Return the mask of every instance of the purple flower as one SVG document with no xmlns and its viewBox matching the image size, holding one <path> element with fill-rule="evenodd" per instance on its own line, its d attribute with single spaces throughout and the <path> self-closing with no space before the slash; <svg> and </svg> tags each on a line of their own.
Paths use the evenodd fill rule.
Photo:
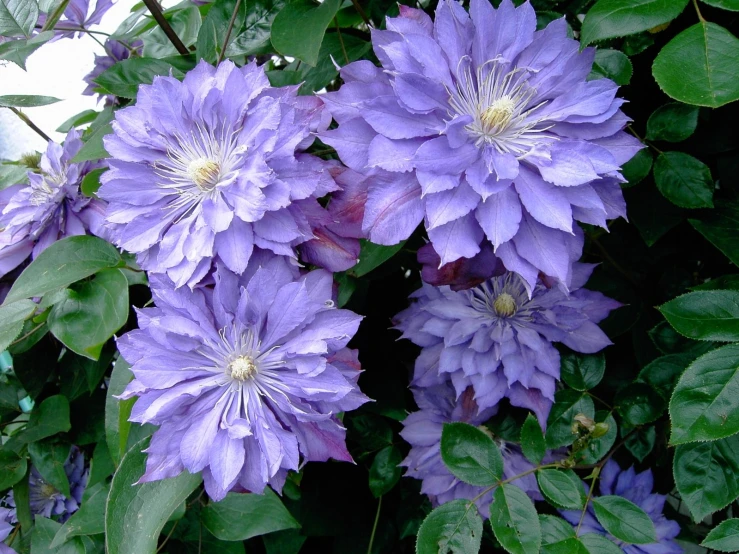
<svg viewBox="0 0 739 554">
<path fill-rule="evenodd" d="M 603 535 L 619 545 L 625 554 L 678 554 L 684 551 L 673 539 L 681 532 L 677 522 L 666 519 L 662 512 L 666 496 L 651 492 L 654 485 L 652 471 L 648 469 L 640 473 L 636 473 L 633 466 L 623 471 L 612 458 L 606 463 L 600 474 L 599 485 L 600 495 L 617 495 L 629 500 L 644 510 L 654 523 L 657 539 L 656 543 L 635 545 L 625 543 L 607 533 L 595 516 L 592 503 L 590 503 L 580 525 L 581 511 L 560 511 L 561 515 L 574 526 L 580 526 L 580 534 L 595 533 Z"/>
<path fill-rule="evenodd" d="M 480 411 L 496 406 L 506 396 L 512 405 L 532 409 L 540 422 L 545 422 L 554 396 L 555 384 L 560 374 L 560 357 L 552 342 L 561 342 L 578 352 L 593 353 L 612 343 L 596 324 L 621 304 L 598 293 L 580 288 L 587 280 L 594 266 L 576 263 L 569 296 L 558 286 L 549 288 L 540 280 L 529 296 L 525 282 L 518 274 L 510 272 L 494 277 L 473 288 L 456 292 L 447 287 L 425 285 L 411 296 L 417 301 L 396 316 L 397 328 L 403 331 L 403 336 L 423 348 L 415 363 L 414 386 L 425 387 L 434 385 L 445 375 L 449 375 L 459 397 L 471 386 Z"/>
<path fill-rule="evenodd" d="M 407 467 L 406 475 L 423 481 L 421 491 L 428 496 L 434 506 L 458 499 L 474 499 L 486 488 L 467 484 L 456 478 L 443 463 L 440 450 L 441 435 L 445 423 L 462 422 L 477 426 L 481 425 L 497 412 L 497 406 L 480 410 L 474 399 L 474 391 L 469 387 L 458 397 L 448 377 L 431 386 L 413 389 L 413 393 L 420 410 L 409 415 L 405 420 L 401 435 L 411 446 L 411 450 L 401 465 Z M 503 478 L 507 479 L 534 468 L 523 456 L 518 446 L 496 440 L 502 454 L 504 463 Z M 535 476 L 531 473 L 512 482 L 536 500 L 541 500 Z M 494 488 L 476 501 L 480 514 L 488 519 Z"/>
<path fill-rule="evenodd" d="M 14 528 L 13 521 L 15 518 L 15 511 L 16 510 L 4 507 L 0 507 L 0 554 L 16 554 L 16 551 L 2 542 L 10 535 Z"/>
<path fill-rule="evenodd" d="M 90 13 L 90 0 L 70 0 L 62 16 L 56 24 L 54 28 L 55 34 L 55 39 L 62 38 L 71 38 L 75 36 L 75 32 L 81 29 L 88 29 L 93 25 L 99 24 L 105 14 L 114 5 L 114 0 L 96 0 L 94 6 L 92 13 Z M 40 14 L 37 24 L 38 28 L 43 26 L 49 14 Z M 84 32 L 76 32 L 78 38 L 83 36 Z"/>
<path fill-rule="evenodd" d="M 70 162 L 83 145 L 78 131 L 73 130 L 68 133 L 63 146 L 49 141 L 46 152 L 41 158 L 40 173 L 28 172 L 29 185 L 14 185 L 0 191 L 0 277 L 22 264 L 29 256 L 33 259 L 53 242 L 67 236 L 84 234 L 88 232 L 100 235 L 104 205 L 101 201 L 84 196 L 79 189 L 82 178 L 91 170 L 100 165 L 89 162 L 75 163 Z"/>
<path fill-rule="evenodd" d="M 48 518 L 53 517 L 63 523 L 79 508 L 89 476 L 89 468 L 86 468 L 84 456 L 77 446 L 72 446 L 68 457 L 64 464 L 64 470 L 69 481 L 71 496 L 66 497 L 52 485 L 44 480 L 36 468 L 32 467 L 29 477 L 29 488 L 30 506 L 32 514 L 39 515 Z M 6 504 L 12 507 L 10 519 L 13 523 L 17 522 L 13 492 L 11 491 L 4 500 Z"/>
<path fill-rule="evenodd" d="M 302 461 L 352 460 L 345 446 L 345 430 L 335 414 L 353 409 L 369 400 L 356 387 L 360 371 L 355 352 L 344 348 L 358 328 L 361 317 L 349 311 L 334 308 L 331 273 L 318 269 L 295 280 L 295 269 L 285 258 L 275 257 L 256 269 L 253 263 L 241 278 L 221 266 L 216 269 L 214 287 L 176 288 L 164 275 L 150 275 L 156 307 L 138 311 L 139 328 L 119 338 L 118 347 L 136 375 L 121 398 L 139 397 L 132 410 L 131 421 L 159 424 L 150 443 L 144 482 L 176 476 L 186 470 L 192 473 L 202 472 L 207 492 L 215 501 L 223 498 L 230 489 L 261 493 L 267 484 L 281 492 L 288 470 L 299 470 Z"/>
<path fill-rule="evenodd" d="M 343 161 L 354 170 L 371 174 L 363 226 L 372 242 L 392 245 L 406 238 L 422 220 L 442 264 L 477 255 L 482 241 L 489 241 L 508 269 L 519 273 L 533 288 L 539 271 L 570 286 L 572 262 L 580 257 L 583 236 L 575 220 L 605 227 L 607 219 L 626 215 L 620 188 L 620 167 L 642 147 L 638 140 L 620 131 L 629 119 L 619 110 L 624 101 L 616 97 L 617 85 L 608 79 L 588 81 L 595 50 L 578 51 L 579 43 L 567 37 L 567 25 L 563 17 L 537 32 L 535 11 L 528 2 L 515 9 L 510 0 L 504 0 L 496 11 L 487 0 L 471 0 L 469 14 L 454 0 L 440 1 L 434 22 L 421 10 L 401 6 L 400 17 L 387 19 L 387 30 L 372 30 L 372 42 L 382 68 L 362 60 L 342 68 L 343 87 L 321 97 L 339 126 L 321 134 L 321 139 L 335 148 Z"/>
<path fill-rule="evenodd" d="M 108 39 L 104 44 L 106 51 L 106 55 L 95 55 L 94 66 L 92 70 L 83 78 L 84 82 L 88 85 L 82 93 L 84 95 L 92 96 L 99 94 L 95 90 L 99 86 L 94 80 L 105 71 L 117 63 L 130 57 L 130 49 L 119 41 L 112 39 Z M 117 103 L 117 98 L 113 95 L 100 94 L 100 98 L 105 100 L 107 104 L 113 104 Z M 143 45 L 142 40 L 135 40 L 130 46 L 135 49 Z"/>
<path fill-rule="evenodd" d="M 452 291 L 457 291 L 471 288 L 482 283 L 491 277 L 501 275 L 506 272 L 501 260 L 496 257 L 490 244 L 482 243 L 480 252 L 471 258 L 462 258 L 444 265 L 440 265 L 440 258 L 434 249 L 433 244 L 429 243 L 419 249 L 417 255 L 418 262 L 422 264 L 421 275 L 423 281 L 435 286 L 449 285 Z"/>
<path fill-rule="evenodd" d="M 210 270 L 216 260 L 237 274 L 243 273 L 255 248 L 295 258 L 294 247 L 314 237 L 309 214 L 322 210 L 316 199 L 338 188 L 329 171 L 331 165 L 316 157 L 299 153 L 314 141 L 313 131 L 327 127 L 329 117 L 315 97 L 297 96 L 297 87 L 271 88 L 262 68 L 252 63 L 240 69 L 228 60 L 216 68 L 203 61 L 180 82 L 172 77 L 156 77 L 152 85 L 140 86 L 136 105 L 117 111 L 112 134 L 107 136 L 104 144 L 112 156 L 99 195 L 110 203 L 106 216 L 115 244 L 137 254 L 140 265 L 148 271 L 167 274 L 177 287 L 187 284 L 193 288 Z"/>
</svg>

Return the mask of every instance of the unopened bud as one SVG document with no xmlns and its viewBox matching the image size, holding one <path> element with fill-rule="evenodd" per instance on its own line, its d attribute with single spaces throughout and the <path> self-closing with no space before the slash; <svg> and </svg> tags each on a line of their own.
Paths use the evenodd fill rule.
<svg viewBox="0 0 739 554">
<path fill-rule="evenodd" d="M 594 428 L 591 433 L 592 438 L 599 438 L 603 436 L 608 432 L 610 428 L 608 424 L 604 422 L 600 422 L 595 424 Z"/>
<path fill-rule="evenodd" d="M 596 426 L 595 421 L 584 414 L 580 413 L 574 417 L 574 421 L 589 432 L 592 432 Z"/>
</svg>

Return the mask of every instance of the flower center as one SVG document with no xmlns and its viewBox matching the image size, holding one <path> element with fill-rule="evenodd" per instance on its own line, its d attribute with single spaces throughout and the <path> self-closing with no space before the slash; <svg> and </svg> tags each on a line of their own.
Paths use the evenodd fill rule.
<svg viewBox="0 0 739 554">
<path fill-rule="evenodd" d="M 480 117 L 484 130 L 488 133 L 493 133 L 501 130 L 509 125 L 515 112 L 516 104 L 510 97 L 505 96 L 492 103 L 489 107 L 485 109 Z"/>
<path fill-rule="evenodd" d="M 227 372 L 230 376 L 232 378 L 239 381 L 244 381 L 253 378 L 256 374 L 258 369 L 254 360 L 248 356 L 239 356 L 228 364 L 227 368 Z"/>
<path fill-rule="evenodd" d="M 509 294 L 504 292 L 497 297 L 493 303 L 493 307 L 496 313 L 501 317 L 511 317 L 516 311 L 517 307 L 514 298 Z"/>
<path fill-rule="evenodd" d="M 43 497 L 47 498 L 51 498 L 57 494 L 57 490 L 51 485 L 47 483 L 43 483 L 40 487 L 40 492 Z"/>
<path fill-rule="evenodd" d="M 206 192 L 213 190 L 219 181 L 221 169 L 219 163 L 211 159 L 205 158 L 199 158 L 190 162 L 187 168 L 188 175 L 201 191 Z"/>
</svg>

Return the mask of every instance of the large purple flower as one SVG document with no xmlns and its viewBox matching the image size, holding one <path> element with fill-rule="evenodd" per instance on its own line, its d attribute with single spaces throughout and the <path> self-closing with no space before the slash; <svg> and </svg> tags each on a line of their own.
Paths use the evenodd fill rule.
<svg viewBox="0 0 739 554">
<path fill-rule="evenodd" d="M 574 526 L 579 526 L 580 534 L 595 533 L 606 536 L 621 547 L 626 554 L 679 554 L 683 552 L 682 547 L 673 540 L 681 532 L 677 522 L 668 519 L 662 514 L 666 496 L 651 492 L 654 485 L 652 471 L 648 469 L 640 473 L 636 473 L 633 466 L 623 471 L 612 458 L 606 464 L 600 473 L 599 486 L 601 495 L 617 495 L 629 500 L 644 510 L 654 523 L 657 539 L 656 543 L 635 545 L 625 543 L 610 535 L 596 519 L 592 502 L 588 507 L 581 524 L 581 511 L 561 511 L 562 516 Z"/>
<path fill-rule="evenodd" d="M 175 476 L 186 470 L 193 473 L 202 471 L 207 492 L 214 500 L 222 499 L 231 488 L 261 493 L 267 484 L 280 491 L 289 470 L 298 470 L 302 461 L 352 460 L 344 444 L 345 431 L 335 414 L 356 408 L 368 400 L 358 389 L 359 366 L 355 352 L 344 348 L 358 328 L 361 317 L 349 311 L 334 308 L 331 273 L 319 269 L 295 280 L 295 269 L 284 258 L 275 257 L 255 270 L 254 263 L 240 278 L 221 266 L 214 272 L 215 286 L 175 289 L 165 276 L 150 275 L 156 307 L 138 311 L 140 329 L 122 336 L 117 343 L 123 357 L 131 364 L 135 377 L 122 397 L 139 396 L 130 419 L 159 425 L 148 449 L 147 470 L 141 481 L 151 481 Z"/>
<path fill-rule="evenodd" d="M 518 274 L 510 272 L 492 278 L 473 288 L 454 292 L 448 287 L 434 287 L 426 284 L 412 295 L 416 300 L 410 307 L 396 316 L 397 328 L 403 331 L 403 336 L 423 348 L 415 364 L 414 386 L 425 387 L 437 383 L 440 374 L 449 374 L 459 398 L 470 386 L 474 391 L 474 398 L 481 411 L 494 406 L 506 396 L 512 405 L 527 408 L 535 412 L 540 422 L 545 422 L 554 396 L 556 382 L 560 374 L 560 357 L 552 342 L 561 342 L 578 352 L 593 353 L 612 343 L 596 324 L 620 303 L 595 292 L 580 288 L 586 281 L 594 266 L 576 263 L 569 296 L 558 285 L 549 288 L 540 280 L 529 296 L 525 282 Z"/>
<path fill-rule="evenodd" d="M 469 14 L 454 0 L 441 0 L 434 22 L 422 11 L 401 5 L 400 17 L 387 19 L 387 30 L 372 30 L 372 43 L 382 68 L 362 60 L 342 68 L 343 85 L 338 91 L 321 96 L 339 126 L 320 135 L 323 141 L 335 147 L 342 160 L 352 169 L 371 174 L 363 226 L 372 242 L 392 245 L 405 239 L 423 219 L 429 236 L 443 264 L 479 253 L 481 240 L 489 241 L 508 269 L 519 273 L 533 288 L 539 271 L 570 285 L 571 263 L 580 257 L 583 236 L 574 220 L 605 227 L 607 219 L 625 215 L 619 168 L 641 148 L 639 141 L 620 131 L 628 120 L 619 109 L 624 101 L 615 97 L 618 85 L 607 79 L 588 81 L 595 50 L 578 51 L 579 44 L 568 37 L 565 19 L 554 21 L 543 31 L 536 31 L 536 15 L 528 2 L 515 9 L 510 0 L 504 0 L 496 11 L 487 0 L 471 0 Z"/>
<path fill-rule="evenodd" d="M 228 60 L 216 68 L 203 61 L 180 82 L 172 77 L 156 77 L 152 85 L 141 85 L 135 105 L 116 112 L 112 135 L 107 136 L 104 144 L 112 156 L 99 195 L 110 203 L 106 218 L 116 245 L 137 254 L 140 265 L 148 271 L 167 274 L 177 287 L 187 284 L 193 288 L 210 270 L 215 259 L 239 275 L 244 271 L 255 247 L 295 258 L 294 247 L 314 237 L 307 211 L 322 209 L 315 199 L 339 188 L 329 174 L 329 164 L 316 157 L 299 153 L 314 141 L 313 131 L 326 127 L 329 117 L 315 97 L 297 96 L 297 87 L 271 88 L 262 68 L 253 62 L 240 69 Z"/>
<path fill-rule="evenodd" d="M 92 169 L 100 165 L 89 162 L 75 163 L 70 162 L 83 145 L 78 131 L 73 130 L 68 133 L 63 146 L 53 142 L 49 143 L 40 163 L 40 173 L 28 172 L 29 185 L 14 185 L 0 191 L 0 277 L 22 264 L 28 257 L 34 258 L 52 243 L 63 237 L 88 233 L 100 234 L 104 208 L 103 202 L 81 195 L 80 186 L 83 177 Z"/>
<path fill-rule="evenodd" d="M 467 484 L 456 478 L 443 463 L 440 450 L 442 430 L 445 423 L 462 422 L 477 426 L 481 425 L 497 412 L 497 407 L 479 409 L 472 388 L 467 389 L 458 397 L 448 377 L 440 377 L 434 385 L 413 388 L 413 393 L 420 410 L 409 415 L 405 420 L 401 435 L 411 446 L 411 450 L 401 465 L 407 467 L 406 475 L 423 481 L 421 491 L 428 496 L 434 506 L 458 499 L 474 499 L 486 488 Z M 496 440 L 502 454 L 504 463 L 503 478 L 507 479 L 534 468 L 524 457 L 517 446 Z M 535 476 L 531 473 L 512 482 L 536 500 L 541 499 Z M 488 518 L 494 489 L 477 499 L 476 503 L 482 516 Z"/>
</svg>

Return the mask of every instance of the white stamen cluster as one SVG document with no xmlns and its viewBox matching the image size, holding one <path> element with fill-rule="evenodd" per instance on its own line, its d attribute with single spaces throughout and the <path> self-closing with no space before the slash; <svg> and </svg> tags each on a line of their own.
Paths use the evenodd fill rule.
<svg viewBox="0 0 739 554">
<path fill-rule="evenodd" d="M 535 298 L 530 300 L 527 292 L 519 276 L 510 272 L 504 277 L 495 277 L 467 291 L 471 306 L 486 316 L 493 319 L 520 318 L 527 318 L 537 307 Z"/>
</svg>

